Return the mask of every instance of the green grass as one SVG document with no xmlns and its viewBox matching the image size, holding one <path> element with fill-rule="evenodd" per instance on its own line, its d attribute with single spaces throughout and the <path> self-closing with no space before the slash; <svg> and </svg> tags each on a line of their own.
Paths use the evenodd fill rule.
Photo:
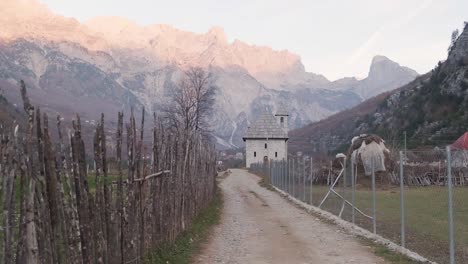
<svg viewBox="0 0 468 264">
<path fill-rule="evenodd" d="M 97 185 L 96 178 L 96 176 L 92 174 L 90 175 L 88 175 L 87 180 L 88 187 L 90 191 L 94 193 L 95 190 Z M 119 180 L 119 176 L 117 175 L 108 175 L 106 179 L 106 183 L 109 185 L 110 184 L 114 181 L 118 181 Z M 125 176 L 124 174 L 123 180 L 125 181 L 127 178 L 126 174 Z M 101 175 L 100 176 L 103 180 L 103 176 Z"/>
<path fill-rule="evenodd" d="M 144 263 L 147 264 L 186 264 L 190 263 L 194 255 L 197 254 L 201 246 L 208 238 L 210 230 L 214 225 L 219 224 L 223 205 L 223 201 L 221 192 L 219 189 L 214 199 L 208 207 L 201 211 L 197 217 L 194 220 L 191 227 L 186 231 L 179 235 L 174 243 L 166 243 L 160 247 L 147 257 Z"/>
<path fill-rule="evenodd" d="M 448 263 L 448 191 L 446 186 L 433 186 L 429 187 L 405 188 L 406 236 L 406 246 L 410 249 L 429 259 L 442 263 Z M 400 240 L 400 191 L 398 187 L 387 190 L 377 190 L 376 197 L 377 233 L 399 244 Z M 457 262 L 468 264 L 468 187 L 456 187 L 453 193 L 454 215 L 454 230 Z M 356 193 L 356 206 L 367 214 L 372 216 L 372 193 L 370 189 L 361 187 Z M 332 193 L 321 208 L 338 215 L 343 201 Z M 318 206 L 328 189 L 324 186 L 313 186 L 313 204 Z M 356 213 L 356 224 L 372 231 L 372 221 Z M 342 216 L 346 220 L 351 221 L 351 207 L 347 206 Z M 351 201 L 350 188 L 345 196 Z M 338 187 L 334 189 L 342 195 L 342 188 Z"/>
<path fill-rule="evenodd" d="M 387 263 L 398 264 L 416 264 L 421 263 L 408 258 L 408 257 L 393 251 L 382 245 L 374 242 L 367 239 L 361 239 L 361 243 L 365 245 L 370 247 L 375 255 L 379 256 L 386 260 Z"/>
</svg>

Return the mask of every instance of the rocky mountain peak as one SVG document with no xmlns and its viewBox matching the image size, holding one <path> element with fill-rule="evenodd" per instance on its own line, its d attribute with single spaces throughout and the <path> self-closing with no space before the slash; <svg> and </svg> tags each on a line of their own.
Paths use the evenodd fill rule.
<svg viewBox="0 0 468 264">
<path fill-rule="evenodd" d="M 218 26 L 217 26 L 210 28 L 207 34 L 208 35 L 212 37 L 219 43 L 223 44 L 227 44 L 228 42 L 228 40 L 223 28 Z"/>
<path fill-rule="evenodd" d="M 402 66 L 386 57 L 381 55 L 376 55 L 372 60 L 368 77 L 368 79 L 372 79 L 381 81 L 385 81 L 389 78 L 394 79 L 395 75 L 411 75 L 415 77 L 419 75 L 417 72 L 409 68 Z"/>
<path fill-rule="evenodd" d="M 85 22 L 85 25 L 99 32 L 105 32 L 109 34 L 115 34 L 126 31 L 132 31 L 136 30 L 139 26 L 138 24 L 131 20 L 123 17 L 111 16 L 104 16 L 100 17 L 95 17 Z"/>
<path fill-rule="evenodd" d="M 364 99 L 366 99 L 387 91 L 391 90 L 404 85 L 415 79 L 418 75 L 417 72 L 407 67 L 402 66 L 386 57 L 381 55 L 377 55 L 372 60 L 369 72 L 368 77 L 358 82 L 351 80 L 342 80 L 350 85 L 354 86 L 354 91 Z M 342 86 L 345 84 L 341 83 L 342 84 L 337 86 Z"/>
<path fill-rule="evenodd" d="M 374 64 L 376 64 L 382 62 L 392 62 L 388 57 L 381 55 L 376 55 L 372 58 L 371 65 Z"/>
<path fill-rule="evenodd" d="M 50 11 L 47 6 L 35 0 L 0 0 L 0 7 L 1 12 L 0 21 L 0 25 L 2 25 L 0 32 L 0 41 L 5 42 L 12 42 L 19 39 L 24 39 L 45 42 L 56 42 L 54 43 L 65 42 L 76 43 L 90 50 L 106 50 L 107 45 L 100 37 L 89 30 L 77 20 L 73 18 L 69 18 L 57 15 Z"/>
</svg>

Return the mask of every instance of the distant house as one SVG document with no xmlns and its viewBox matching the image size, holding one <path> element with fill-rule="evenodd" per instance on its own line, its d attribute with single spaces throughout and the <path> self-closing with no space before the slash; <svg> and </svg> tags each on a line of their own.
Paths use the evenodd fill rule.
<svg viewBox="0 0 468 264">
<path fill-rule="evenodd" d="M 451 145 L 452 149 L 459 150 L 468 150 L 468 132 L 467 132 L 464 134 L 457 140 Z"/>
<path fill-rule="evenodd" d="M 453 168 L 466 168 L 468 165 L 468 132 L 464 134 L 457 140 L 451 145 L 452 151 L 452 164 Z"/>
<path fill-rule="evenodd" d="M 287 146 L 288 136 L 288 112 L 282 107 L 280 107 L 274 116 L 267 112 L 263 112 L 253 124 L 253 125 L 248 128 L 243 139 L 245 142 L 245 150 L 246 166 L 248 169 L 252 163 L 267 162 L 271 160 L 287 160 L 287 156 L 288 150 Z"/>
</svg>

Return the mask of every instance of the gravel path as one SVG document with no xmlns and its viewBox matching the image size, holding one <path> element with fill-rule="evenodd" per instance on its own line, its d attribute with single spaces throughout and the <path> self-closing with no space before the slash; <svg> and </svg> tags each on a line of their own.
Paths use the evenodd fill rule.
<svg viewBox="0 0 468 264">
<path fill-rule="evenodd" d="M 385 263 L 381 258 L 373 255 L 368 247 L 363 246 L 350 235 L 339 229 L 322 222 L 313 216 L 290 204 L 276 193 L 263 188 L 258 185 L 259 178 L 243 170 L 232 170 L 232 174 L 221 182 L 221 187 L 224 193 L 225 206 L 221 224 L 216 227 L 209 242 L 205 245 L 200 255 L 196 257 L 195 263 L 202 264 L 220 263 L 233 264 L 260 264 L 269 263 L 273 264 L 338 263 Z"/>
</svg>

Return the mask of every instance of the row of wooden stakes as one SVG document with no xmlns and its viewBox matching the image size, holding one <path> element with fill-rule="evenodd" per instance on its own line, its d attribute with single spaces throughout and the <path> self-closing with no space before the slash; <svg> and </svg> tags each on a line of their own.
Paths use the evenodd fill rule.
<svg viewBox="0 0 468 264">
<path fill-rule="evenodd" d="M 155 118 L 152 134 L 152 146 L 144 145 L 144 109 L 141 120 L 141 127 L 137 129 L 136 120 L 132 112 L 124 130 L 124 116 L 119 112 L 116 131 L 111 135 L 116 145 L 111 158 L 107 150 L 108 142 L 103 115 L 94 129 L 93 151 L 86 151 L 81 121 L 79 116 L 73 121 L 68 137 L 63 135 L 61 118 L 57 116 L 57 142 L 53 142 L 48 116 L 32 106 L 26 93 L 26 86 L 21 82 L 21 90 L 27 118 L 27 124 L 1 129 L 0 134 L 0 196 L 1 242 L 0 263 L 142 263 L 147 255 L 164 243 L 174 241 L 178 234 L 187 229 L 195 216 L 210 203 L 216 192 L 216 153 L 213 146 L 208 143 L 197 133 L 171 133 Z M 94 170 L 88 171 L 89 162 L 94 163 Z M 110 169 L 109 162 L 112 158 L 114 166 Z M 152 155 L 144 154 L 148 149 Z"/>
</svg>

